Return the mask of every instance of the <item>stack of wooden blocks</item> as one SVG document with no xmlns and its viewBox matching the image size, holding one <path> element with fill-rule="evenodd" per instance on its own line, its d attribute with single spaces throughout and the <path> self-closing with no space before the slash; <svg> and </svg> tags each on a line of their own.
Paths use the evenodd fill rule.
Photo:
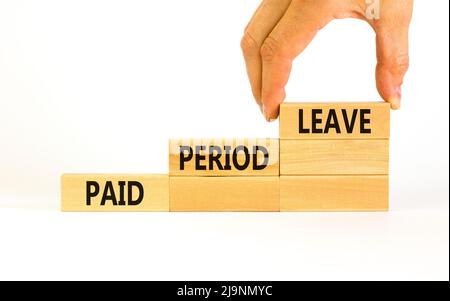
<svg viewBox="0 0 450 301">
<path fill-rule="evenodd" d="M 358 210 L 367 211 L 388 210 L 389 140 L 389 105 L 385 103 L 356 103 L 326 104 L 318 105 L 313 103 L 303 104 L 284 104 L 280 110 L 280 211 L 351 211 Z"/>
<path fill-rule="evenodd" d="M 383 211 L 388 210 L 389 130 L 389 105 L 384 103 L 289 103 L 280 106 L 280 139 L 172 139 L 169 143 L 169 175 L 99 175 L 67 174 L 62 176 L 61 207 L 63 211 Z"/>
</svg>

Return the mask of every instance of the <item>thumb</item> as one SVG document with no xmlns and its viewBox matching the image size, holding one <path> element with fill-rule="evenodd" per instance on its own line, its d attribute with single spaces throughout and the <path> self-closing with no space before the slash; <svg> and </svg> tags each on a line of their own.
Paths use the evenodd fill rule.
<svg viewBox="0 0 450 301">
<path fill-rule="evenodd" d="M 377 36 L 376 42 L 377 48 L 377 57 L 376 78 L 377 88 L 379 93 L 384 100 L 390 103 L 392 109 L 399 109 L 401 100 L 401 86 L 405 75 L 409 66 L 408 33 L 410 17 L 408 16 L 389 16 L 376 26 L 375 29 Z"/>
</svg>

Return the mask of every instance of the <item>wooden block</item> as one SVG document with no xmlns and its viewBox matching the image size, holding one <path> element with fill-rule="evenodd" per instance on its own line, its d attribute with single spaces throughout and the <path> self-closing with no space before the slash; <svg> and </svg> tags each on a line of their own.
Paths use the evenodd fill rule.
<svg viewBox="0 0 450 301">
<path fill-rule="evenodd" d="M 279 140 L 266 138 L 259 139 L 171 139 L 169 143 L 169 172 L 170 176 L 279 176 Z"/>
<path fill-rule="evenodd" d="M 355 174 L 368 175 L 372 174 L 387 175 L 389 172 L 389 140 L 385 139 L 378 140 L 280 140 L 280 175 L 348 175 Z"/>
<path fill-rule="evenodd" d="M 280 176 L 280 211 L 387 211 L 389 207 L 388 176 L 384 175 L 375 175 L 371 176 Z"/>
<path fill-rule="evenodd" d="M 144 175 L 100 174 L 64 174 L 61 179 L 61 211 L 169 211 L 169 179 L 167 175 Z"/>
<path fill-rule="evenodd" d="M 170 177 L 170 211 L 279 211 L 279 177 L 263 176 L 265 177 Z"/>
<path fill-rule="evenodd" d="M 380 102 L 374 102 L 372 103 L 285 103 L 280 106 L 280 139 L 388 139 L 390 130 L 390 107 L 388 103 Z"/>
</svg>

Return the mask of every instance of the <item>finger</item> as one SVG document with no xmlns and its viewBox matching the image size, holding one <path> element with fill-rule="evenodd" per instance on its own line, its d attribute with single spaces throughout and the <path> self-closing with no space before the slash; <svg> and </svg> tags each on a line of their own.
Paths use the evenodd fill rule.
<svg viewBox="0 0 450 301">
<path fill-rule="evenodd" d="M 264 41 L 269 34 L 283 15 L 292 0 L 264 0 L 258 8 L 245 30 L 244 36 L 241 41 L 241 45 L 246 65 L 248 77 L 251 85 L 253 95 L 258 104 L 261 105 L 261 87 L 262 65 L 260 53 L 260 49 Z"/>
<path fill-rule="evenodd" d="M 317 10 L 314 6 L 306 7 L 298 7 L 297 2 L 293 2 L 287 10 L 285 14 L 265 41 L 261 49 L 262 65 L 262 91 L 261 100 L 263 104 L 263 113 L 267 121 L 275 120 L 278 116 L 279 106 L 285 98 L 285 87 L 288 81 L 292 65 L 293 59 L 301 53 L 312 40 L 320 28 L 330 21 L 329 17 L 319 14 L 321 10 Z"/>
<path fill-rule="evenodd" d="M 255 17 L 258 13 L 258 12 L 261 8 L 263 5 L 264 1 L 260 1 L 262 2 L 260 3 L 255 11 L 252 16 L 250 20 L 247 24 L 244 30 L 244 32 L 246 32 L 249 26 L 253 21 Z"/>
<path fill-rule="evenodd" d="M 391 109 L 399 109 L 401 104 L 401 88 L 404 78 L 409 66 L 408 33 L 409 25 L 411 17 L 412 5 L 410 10 L 406 7 L 396 8 L 390 7 L 388 11 L 387 9 L 381 11 L 381 19 L 374 26 L 377 36 L 376 40 L 377 48 L 377 59 L 376 76 L 377 88 L 382 98 L 391 104 Z M 412 3 L 412 1 L 395 1 L 399 4 Z"/>
</svg>

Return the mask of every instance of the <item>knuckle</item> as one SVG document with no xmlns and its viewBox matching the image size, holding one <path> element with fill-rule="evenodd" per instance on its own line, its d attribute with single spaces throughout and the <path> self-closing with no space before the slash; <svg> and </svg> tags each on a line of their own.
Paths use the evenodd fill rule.
<svg viewBox="0 0 450 301">
<path fill-rule="evenodd" d="M 407 54 L 389 54 L 387 55 L 383 55 L 381 56 L 379 61 L 380 67 L 381 67 L 387 70 L 394 75 L 402 75 L 406 73 L 409 68 L 409 55 Z"/>
<path fill-rule="evenodd" d="M 260 47 L 259 46 L 255 39 L 247 32 L 246 32 L 242 38 L 241 41 L 240 45 L 244 56 L 251 56 L 258 55 Z"/>
<path fill-rule="evenodd" d="M 268 61 L 272 60 L 274 57 L 279 55 L 282 53 L 282 49 L 281 45 L 277 40 L 270 36 L 264 41 L 264 42 L 260 50 L 260 54 L 263 60 Z"/>
<path fill-rule="evenodd" d="M 399 55 L 389 58 L 383 59 L 381 65 L 388 70 L 391 74 L 396 75 L 404 75 L 407 71 L 409 67 L 409 56 L 405 54 L 403 55 Z"/>
<path fill-rule="evenodd" d="M 394 63 L 393 69 L 397 72 L 401 74 L 402 74 L 406 73 L 409 68 L 409 58 L 408 54 L 402 54 L 404 55 L 400 55 L 395 58 Z"/>
</svg>

